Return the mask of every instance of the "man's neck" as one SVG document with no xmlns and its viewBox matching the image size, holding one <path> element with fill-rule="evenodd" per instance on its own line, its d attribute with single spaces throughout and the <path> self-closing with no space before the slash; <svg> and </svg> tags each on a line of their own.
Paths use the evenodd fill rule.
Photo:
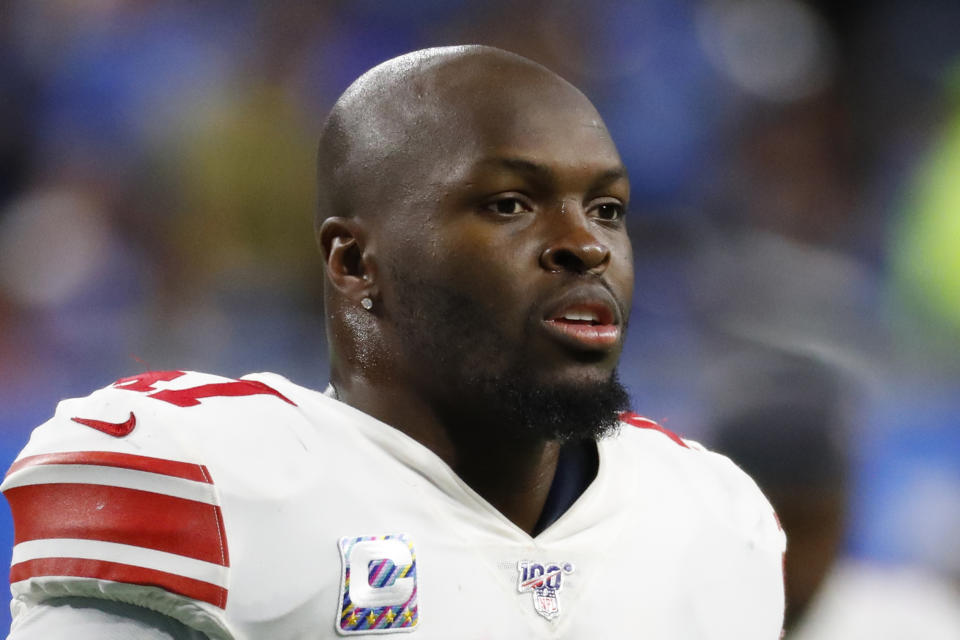
<svg viewBox="0 0 960 640">
<path fill-rule="evenodd" d="M 552 440 L 509 445 L 498 449 L 473 446 L 470 451 L 454 469 L 465 482 L 517 526 L 529 534 L 535 534 L 557 469 L 560 445 Z"/>
<path fill-rule="evenodd" d="M 533 534 L 541 515 L 555 475 L 560 447 L 557 442 L 537 439 L 501 439 L 496 433 L 520 433 L 519 427 L 511 431 L 508 425 L 498 424 L 496 430 L 467 424 L 470 420 L 464 416 L 463 424 L 448 424 L 450 418 L 442 419 L 434 406 L 421 397 L 396 388 L 373 387 L 362 382 L 334 381 L 338 399 L 399 430 L 426 446 L 452 468 L 463 481 L 517 526 L 528 533 Z"/>
</svg>

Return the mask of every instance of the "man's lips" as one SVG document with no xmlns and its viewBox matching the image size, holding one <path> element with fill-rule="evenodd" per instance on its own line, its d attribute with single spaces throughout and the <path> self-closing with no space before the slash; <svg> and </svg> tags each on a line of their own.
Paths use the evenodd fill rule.
<svg viewBox="0 0 960 640">
<path fill-rule="evenodd" d="M 551 335 L 567 345 L 580 349 L 595 350 L 606 350 L 618 344 L 621 334 L 621 325 L 616 306 L 609 296 L 583 292 L 575 292 L 564 297 L 551 307 L 544 321 L 544 325 Z"/>
</svg>

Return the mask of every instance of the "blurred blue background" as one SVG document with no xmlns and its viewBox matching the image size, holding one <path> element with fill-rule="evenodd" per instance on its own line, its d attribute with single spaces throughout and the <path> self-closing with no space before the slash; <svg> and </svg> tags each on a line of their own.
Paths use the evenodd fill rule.
<svg viewBox="0 0 960 640">
<path fill-rule="evenodd" d="M 842 372 L 854 495 L 843 553 L 878 566 L 916 566 L 949 582 L 960 575 L 960 271 L 960 4 L 922 0 L 833 3 L 792 0 L 675 2 L 664 0 L 457 0 L 282 2 L 107 0 L 7 0 L 0 10 L 0 460 L 8 466 L 35 426 L 50 417 L 57 402 L 146 369 L 196 369 L 232 376 L 269 369 L 318 389 L 326 384 L 320 265 L 311 234 L 314 145 L 327 108 L 357 75 L 391 56 L 426 46 L 476 42 L 498 46 L 540 61 L 584 90 L 607 121 L 630 172 L 634 191 L 630 217 L 638 274 L 629 340 L 620 371 L 638 410 L 682 434 L 711 443 L 717 419 L 756 399 L 736 381 L 769 349 L 814 355 Z M 0 549 L 13 545 L 9 511 L 0 516 Z"/>
</svg>

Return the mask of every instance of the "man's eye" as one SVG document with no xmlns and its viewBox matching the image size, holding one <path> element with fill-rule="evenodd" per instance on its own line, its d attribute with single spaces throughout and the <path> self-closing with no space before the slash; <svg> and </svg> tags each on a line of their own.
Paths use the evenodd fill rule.
<svg viewBox="0 0 960 640">
<path fill-rule="evenodd" d="M 596 210 L 598 218 L 610 221 L 616 221 L 621 219 L 625 213 L 622 205 L 614 203 L 605 203 L 597 206 Z"/>
<path fill-rule="evenodd" d="M 491 210 L 497 213 L 506 215 L 522 213 L 529 210 L 523 202 L 516 198 L 501 198 L 487 206 Z"/>
</svg>

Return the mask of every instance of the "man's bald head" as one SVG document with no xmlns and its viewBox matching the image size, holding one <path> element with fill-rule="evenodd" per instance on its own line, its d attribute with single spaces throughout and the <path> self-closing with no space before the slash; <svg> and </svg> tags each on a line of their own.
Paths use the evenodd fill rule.
<svg viewBox="0 0 960 640">
<path fill-rule="evenodd" d="M 382 208 L 400 206 L 421 195 L 420 188 L 431 183 L 435 172 L 443 169 L 457 150 L 470 143 L 470 132 L 483 133 L 485 128 L 499 125 L 496 111 L 506 116 L 511 108 L 521 108 L 526 101 L 543 100 L 559 108 L 572 103 L 593 108 L 580 91 L 548 69 L 526 58 L 492 47 L 471 45 L 425 49 L 391 59 L 372 69 L 355 81 L 334 105 L 321 134 L 318 157 L 319 198 L 316 225 L 331 216 L 375 215 Z"/>
</svg>

